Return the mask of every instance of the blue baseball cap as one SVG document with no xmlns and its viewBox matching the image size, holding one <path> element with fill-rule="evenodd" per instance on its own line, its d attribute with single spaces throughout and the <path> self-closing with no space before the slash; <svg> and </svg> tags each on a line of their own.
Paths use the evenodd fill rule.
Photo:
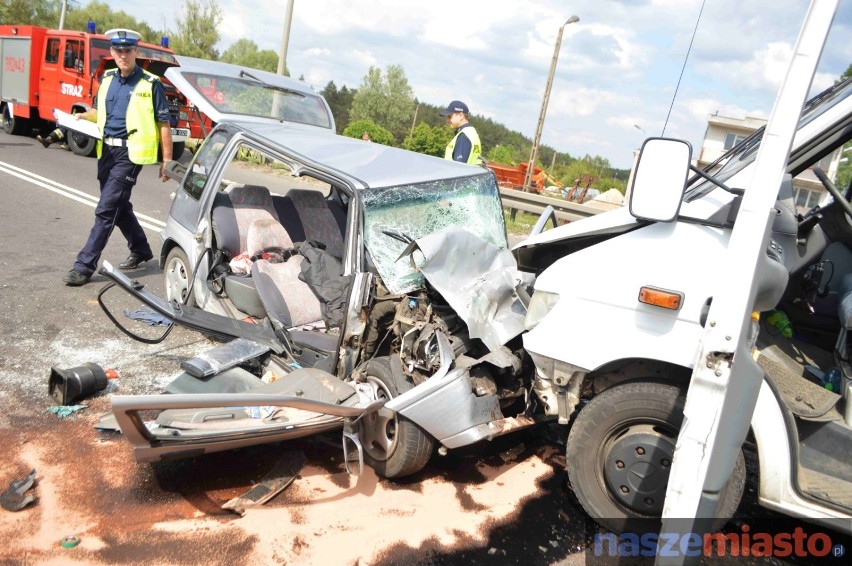
<svg viewBox="0 0 852 566">
<path fill-rule="evenodd" d="M 469 115 L 469 109 L 467 105 L 460 101 L 456 100 L 451 102 L 445 110 L 439 113 L 440 116 L 446 117 L 458 112 L 462 112 Z"/>
<path fill-rule="evenodd" d="M 120 48 L 123 47 L 127 48 L 136 47 L 142 35 L 132 30 L 121 28 L 117 28 L 106 31 L 105 35 L 109 38 L 111 46 Z"/>
</svg>

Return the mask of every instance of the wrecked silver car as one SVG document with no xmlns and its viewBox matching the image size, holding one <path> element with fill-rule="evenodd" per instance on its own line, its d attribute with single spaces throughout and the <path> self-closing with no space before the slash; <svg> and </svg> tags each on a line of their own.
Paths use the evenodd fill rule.
<svg viewBox="0 0 852 566">
<path fill-rule="evenodd" d="M 160 395 L 112 397 L 114 415 L 140 461 L 189 456 L 286 439 L 342 428 L 346 450 L 388 478 L 419 472 L 437 446 L 446 451 L 537 423 L 543 416 L 530 387 L 531 365 L 520 344 L 532 275 L 519 272 L 507 246 L 501 199 L 494 175 L 488 170 L 306 128 L 235 122 L 217 126 L 185 169 L 171 170 L 181 180 L 162 238 L 160 258 L 166 278 L 167 298 L 159 298 L 106 263 L 102 273 L 172 322 L 223 340 L 221 345 L 180 365 L 183 371 Z M 159 411 L 151 421 L 142 418 L 149 410 Z"/>
</svg>

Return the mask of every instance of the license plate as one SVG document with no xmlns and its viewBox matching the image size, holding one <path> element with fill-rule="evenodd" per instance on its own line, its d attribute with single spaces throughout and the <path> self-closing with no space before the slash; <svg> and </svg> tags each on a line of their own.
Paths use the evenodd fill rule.
<svg viewBox="0 0 852 566">
<path fill-rule="evenodd" d="M 171 128 L 171 132 L 173 136 L 180 136 L 189 137 L 191 131 L 187 128 Z"/>
</svg>

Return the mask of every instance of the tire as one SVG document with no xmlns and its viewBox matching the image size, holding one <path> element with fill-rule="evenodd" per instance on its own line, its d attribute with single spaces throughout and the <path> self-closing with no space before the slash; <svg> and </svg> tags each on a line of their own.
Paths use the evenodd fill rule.
<svg viewBox="0 0 852 566">
<path fill-rule="evenodd" d="M 197 305 L 194 294 L 190 295 L 190 284 L 193 276 L 189 261 L 184 251 L 179 247 L 175 245 L 168 253 L 164 267 L 164 278 L 166 294 L 166 300 L 170 302 L 174 300 L 182 304 L 193 307 Z"/>
<path fill-rule="evenodd" d="M 360 422 L 359 436 L 363 446 L 365 460 L 376 472 L 379 476 L 387 478 L 398 478 L 416 473 L 424 468 L 433 453 L 435 440 L 418 426 L 404 417 L 386 409 L 382 409 L 377 412 L 364 416 Z M 365 362 L 366 382 L 374 387 L 378 399 L 391 399 L 411 389 L 415 385 L 391 370 L 389 357 L 382 357 Z"/>
<path fill-rule="evenodd" d="M 86 135 L 69 129 L 67 132 L 67 142 L 71 150 L 74 154 L 86 157 L 94 156 L 97 151 L 97 139 L 91 137 Z"/>
<path fill-rule="evenodd" d="M 19 135 L 24 134 L 29 127 L 29 120 L 24 118 L 16 117 L 13 114 L 10 108 L 7 104 L 3 112 L 3 128 L 4 132 L 10 135 Z"/>
<path fill-rule="evenodd" d="M 176 161 L 180 159 L 183 154 L 185 150 L 185 142 L 173 142 L 173 152 L 172 159 Z"/>
<path fill-rule="evenodd" d="M 569 433 L 566 458 L 570 483 L 581 505 L 596 522 L 613 533 L 659 531 L 660 521 L 675 444 L 683 418 L 685 391 L 674 385 L 650 382 L 635 382 L 617 386 L 602 392 L 581 409 Z M 711 529 L 718 530 L 732 517 L 742 497 L 746 478 L 745 461 L 741 449 L 730 478 L 723 490 Z"/>
</svg>

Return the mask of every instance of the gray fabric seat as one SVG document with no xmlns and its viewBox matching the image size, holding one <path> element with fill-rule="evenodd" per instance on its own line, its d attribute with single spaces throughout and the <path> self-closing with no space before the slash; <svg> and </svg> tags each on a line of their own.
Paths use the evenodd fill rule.
<svg viewBox="0 0 852 566">
<path fill-rule="evenodd" d="M 318 191 L 299 189 L 292 189 L 286 194 L 291 200 L 301 222 L 304 232 L 304 240 L 318 242 L 324 245 L 326 250 L 338 259 L 342 259 L 344 250 L 343 229 L 345 222 L 345 212 L 327 199 Z"/>
<path fill-rule="evenodd" d="M 212 212 L 212 228 L 218 249 L 224 251 L 230 259 L 248 250 L 248 235 L 252 223 L 257 220 L 271 220 L 278 223 L 279 219 L 271 194 L 266 187 L 253 185 L 241 186 L 237 185 L 217 194 L 214 201 Z M 266 313 L 255 286 L 255 281 L 248 275 L 233 274 L 224 277 L 224 290 L 236 308 L 249 315 L 258 318 L 264 318 Z"/>
<path fill-rule="evenodd" d="M 259 259 L 252 264 L 251 277 L 254 280 L 258 295 L 268 316 L 286 328 L 304 325 L 321 320 L 320 302 L 306 283 L 299 279 L 303 257 L 299 255 L 293 255 L 281 263 L 274 263 L 264 259 Z M 258 220 L 253 223 L 247 240 L 249 253 L 255 253 L 263 249 L 273 248 L 292 249 L 294 245 L 288 233 L 281 224 L 273 220 Z"/>
</svg>

